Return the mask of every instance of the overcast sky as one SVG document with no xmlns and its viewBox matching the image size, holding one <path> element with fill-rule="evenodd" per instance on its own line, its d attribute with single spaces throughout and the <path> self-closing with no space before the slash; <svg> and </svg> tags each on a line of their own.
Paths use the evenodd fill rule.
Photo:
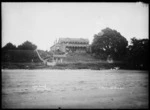
<svg viewBox="0 0 150 110">
<path fill-rule="evenodd" d="M 21 44 L 27 40 L 30 41 L 38 46 L 38 49 L 49 50 L 51 45 L 53 45 L 54 41 L 60 37 L 81 38 L 85 38 L 89 39 L 91 44 L 93 39 L 93 35 L 101 31 L 101 29 L 108 27 L 112 29 L 116 29 L 119 32 L 128 40 L 133 37 L 140 38 L 148 38 L 148 10 L 149 4 L 135 3 L 81 3 L 42 3 L 10 3 L 4 2 L 6 3 L 2 3 L 2 46 L 6 45 L 6 43 L 11 42 L 17 46 Z"/>
</svg>

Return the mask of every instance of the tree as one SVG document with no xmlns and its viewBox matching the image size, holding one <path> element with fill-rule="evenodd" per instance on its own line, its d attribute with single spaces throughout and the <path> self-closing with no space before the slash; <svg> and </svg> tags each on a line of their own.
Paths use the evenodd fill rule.
<svg viewBox="0 0 150 110">
<path fill-rule="evenodd" d="M 106 60 L 109 55 L 110 58 L 110 56 L 115 60 L 119 60 L 123 59 L 124 56 L 126 52 L 126 48 L 128 44 L 128 42 L 120 33 L 115 30 L 113 30 L 109 28 L 107 28 L 103 29 L 100 33 L 94 35 L 94 37 L 92 45 L 91 44 L 92 53 L 96 55 L 95 56 L 100 58 Z"/>
<path fill-rule="evenodd" d="M 16 46 L 9 42 L 9 43 L 6 44 L 6 45 L 1 49 L 5 51 L 10 50 L 16 50 Z"/>
<path fill-rule="evenodd" d="M 9 61 L 13 60 L 12 59 L 12 58 L 11 54 L 7 54 L 10 52 L 8 51 L 13 51 L 17 49 L 16 46 L 9 42 L 10 43 L 8 43 L 2 48 L 1 59 L 2 62 Z"/>
<path fill-rule="evenodd" d="M 37 46 L 28 41 L 25 41 L 24 43 L 18 46 L 18 49 L 21 50 L 34 50 L 38 47 Z"/>
<path fill-rule="evenodd" d="M 39 62 L 39 58 L 37 56 L 36 52 L 32 50 L 34 50 L 38 47 L 37 46 L 28 41 L 25 42 L 18 46 L 18 48 L 11 43 L 9 43 L 5 46 L 1 49 L 3 49 L 2 52 L 2 56 L 1 58 L 2 62 L 32 62 L 34 59 L 34 62 Z M 4 50 L 6 51 L 3 51 Z"/>
<path fill-rule="evenodd" d="M 149 51 L 148 53 L 149 49 L 149 47 L 148 43 L 149 45 L 149 40 L 147 39 L 136 39 L 135 37 L 131 39 L 131 45 L 128 46 L 127 59 L 128 62 L 130 62 L 130 66 L 133 68 L 138 69 L 148 69 L 148 63 L 149 59 L 148 61 Z"/>
</svg>

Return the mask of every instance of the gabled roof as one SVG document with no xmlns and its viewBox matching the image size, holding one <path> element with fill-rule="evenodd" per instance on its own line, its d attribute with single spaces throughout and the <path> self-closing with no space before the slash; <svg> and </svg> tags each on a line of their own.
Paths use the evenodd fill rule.
<svg viewBox="0 0 150 110">
<path fill-rule="evenodd" d="M 59 38 L 59 41 L 57 41 L 61 43 L 62 42 L 81 42 L 79 43 L 84 42 L 89 43 L 89 40 L 88 39 L 80 38 Z"/>
</svg>

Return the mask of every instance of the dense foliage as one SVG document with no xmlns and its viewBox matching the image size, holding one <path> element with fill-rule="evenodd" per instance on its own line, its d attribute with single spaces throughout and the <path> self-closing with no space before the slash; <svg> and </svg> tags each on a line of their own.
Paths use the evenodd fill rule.
<svg viewBox="0 0 150 110">
<path fill-rule="evenodd" d="M 92 45 L 91 44 L 92 54 L 96 57 L 105 60 L 109 58 L 111 58 L 114 60 L 119 60 L 124 62 L 126 66 L 125 68 L 132 69 L 148 69 L 148 60 L 149 52 L 148 54 L 149 48 L 149 40 L 147 39 L 136 39 L 135 37 L 131 39 L 131 45 L 128 45 L 128 43 L 126 39 L 118 32 L 115 30 L 109 29 L 111 28 L 105 28 L 107 29 L 103 29 L 100 33 L 94 35 L 94 37 Z"/>
<path fill-rule="evenodd" d="M 9 51 L 4 51 L 2 54 L 2 62 L 13 62 L 18 63 L 33 62 L 41 62 L 39 58 L 38 57 L 36 52 L 32 50 L 7 50 Z"/>
<path fill-rule="evenodd" d="M 9 42 L 9 43 L 6 44 L 2 49 L 3 51 L 12 50 L 16 50 L 18 48 L 16 46 Z"/>
<path fill-rule="evenodd" d="M 37 46 L 28 41 L 27 41 L 23 43 L 17 47 L 11 43 L 7 43 L 2 49 L 2 53 L 1 60 L 3 62 L 40 62 L 40 61 L 35 51 L 34 51 L 37 47 Z"/>
<path fill-rule="evenodd" d="M 94 39 L 92 45 L 91 44 L 92 53 L 98 58 L 106 60 L 108 57 L 108 56 L 115 60 L 119 60 L 123 59 L 124 56 L 126 52 L 126 48 L 128 44 L 128 42 L 120 33 L 115 30 L 109 29 L 111 28 L 105 28 L 107 29 L 103 29 L 100 33 L 94 35 Z"/>
<path fill-rule="evenodd" d="M 149 52 L 149 40 L 147 39 L 136 39 L 135 37 L 131 39 L 131 45 L 128 46 L 128 50 L 126 56 L 126 60 L 129 64 L 130 67 L 137 69 L 148 69 L 149 54 L 148 50 Z"/>
<path fill-rule="evenodd" d="M 37 46 L 28 41 L 25 42 L 17 47 L 19 48 L 17 49 L 22 50 L 34 50 L 38 47 Z"/>
</svg>

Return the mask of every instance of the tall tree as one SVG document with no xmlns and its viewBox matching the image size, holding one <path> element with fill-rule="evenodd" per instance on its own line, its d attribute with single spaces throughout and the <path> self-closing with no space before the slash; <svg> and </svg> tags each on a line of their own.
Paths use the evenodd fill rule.
<svg viewBox="0 0 150 110">
<path fill-rule="evenodd" d="M 131 45 L 128 46 L 127 61 L 130 62 L 130 66 L 131 66 L 136 69 L 148 69 L 148 63 L 149 59 L 148 61 L 149 57 L 148 58 L 149 54 L 149 51 L 148 53 L 149 49 L 149 40 L 147 39 L 136 39 L 135 37 L 131 39 Z"/>
<path fill-rule="evenodd" d="M 91 48 L 92 46 L 92 53 L 93 53 L 98 57 L 102 59 L 106 59 L 105 60 L 109 57 L 108 56 L 114 59 L 115 60 L 119 60 L 123 59 L 124 56 L 126 52 L 126 48 L 128 44 L 128 42 L 120 33 L 115 30 L 113 30 L 109 28 L 107 28 L 103 29 L 100 33 L 94 35 L 94 37 L 93 42 Z"/>
<path fill-rule="evenodd" d="M 1 49 L 5 51 L 10 50 L 15 50 L 16 48 L 16 46 L 9 42 L 10 43 L 8 43 Z"/>
<path fill-rule="evenodd" d="M 25 41 L 24 43 L 18 46 L 18 49 L 21 50 L 34 50 L 38 47 L 34 44 L 33 44 L 29 41 Z"/>
</svg>

